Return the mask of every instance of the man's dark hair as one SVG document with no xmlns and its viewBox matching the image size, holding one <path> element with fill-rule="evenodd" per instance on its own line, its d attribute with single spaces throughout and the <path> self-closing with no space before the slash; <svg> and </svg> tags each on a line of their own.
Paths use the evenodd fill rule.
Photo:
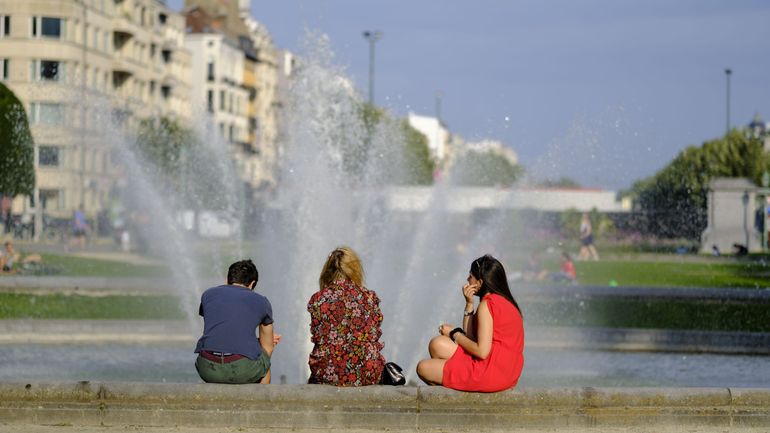
<svg viewBox="0 0 770 433">
<path fill-rule="evenodd" d="M 227 284 L 235 284 L 235 283 L 247 286 L 252 282 L 258 282 L 258 271 L 251 259 L 237 261 L 229 266 L 227 277 Z"/>
</svg>

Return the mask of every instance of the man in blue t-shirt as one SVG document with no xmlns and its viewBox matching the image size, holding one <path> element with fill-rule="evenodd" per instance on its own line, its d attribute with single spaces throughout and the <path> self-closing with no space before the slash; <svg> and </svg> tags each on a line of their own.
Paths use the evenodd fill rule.
<svg viewBox="0 0 770 433">
<path fill-rule="evenodd" d="M 204 319 L 204 331 L 197 344 L 195 351 L 198 355 L 195 365 L 200 377 L 206 382 L 239 384 L 248 383 L 270 383 L 270 358 L 275 345 L 279 342 L 281 337 L 273 332 L 272 307 L 267 298 L 253 291 L 258 281 L 258 271 L 252 260 L 244 260 L 232 264 L 228 269 L 227 284 L 207 289 L 202 295 L 199 313 Z M 258 328 L 259 337 L 255 336 Z"/>
</svg>

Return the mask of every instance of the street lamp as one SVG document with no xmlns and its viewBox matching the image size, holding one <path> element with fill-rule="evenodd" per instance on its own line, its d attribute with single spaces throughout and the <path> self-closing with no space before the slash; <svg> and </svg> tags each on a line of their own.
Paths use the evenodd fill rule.
<svg viewBox="0 0 770 433">
<path fill-rule="evenodd" d="M 748 218 L 748 214 L 749 196 L 749 192 L 745 191 L 742 197 L 742 202 L 744 210 L 744 220 L 745 244 L 747 251 L 749 248 L 749 239 Z"/>
<path fill-rule="evenodd" d="M 725 69 L 726 81 L 726 136 L 730 129 L 730 79 L 732 72 L 730 68 Z"/>
<path fill-rule="evenodd" d="M 439 90 L 440 91 L 436 91 L 435 97 L 436 111 L 436 117 L 440 124 L 442 120 L 442 118 L 441 110 L 442 106 L 443 92 Z"/>
<path fill-rule="evenodd" d="M 378 31 L 363 31 L 363 37 L 369 41 L 369 89 L 368 100 L 370 105 L 374 105 L 374 73 L 375 51 L 375 44 L 382 36 L 382 32 Z"/>
</svg>

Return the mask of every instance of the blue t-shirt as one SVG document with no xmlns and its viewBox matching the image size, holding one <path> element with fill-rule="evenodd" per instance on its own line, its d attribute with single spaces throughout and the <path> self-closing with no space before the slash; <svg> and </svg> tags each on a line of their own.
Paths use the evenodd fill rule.
<svg viewBox="0 0 770 433">
<path fill-rule="evenodd" d="M 195 352 L 198 353 L 203 350 L 209 351 L 224 352 L 243 355 L 251 359 L 256 359 L 261 355 L 262 351 L 257 334 L 257 327 L 262 324 L 268 325 L 273 323 L 272 308 L 267 298 L 244 287 L 229 285 L 221 285 L 207 290 L 202 294 L 199 314 L 204 317 L 204 331 L 196 346 Z"/>
</svg>

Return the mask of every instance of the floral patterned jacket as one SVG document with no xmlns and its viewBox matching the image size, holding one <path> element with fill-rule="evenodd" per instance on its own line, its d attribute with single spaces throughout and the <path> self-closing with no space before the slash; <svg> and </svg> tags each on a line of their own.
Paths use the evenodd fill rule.
<svg viewBox="0 0 770 433">
<path fill-rule="evenodd" d="M 311 317 L 311 337 L 314 347 L 309 357 L 310 375 L 309 383 L 327 384 L 339 386 L 359 386 L 379 384 L 385 361 L 381 353 L 383 346 L 379 341 L 381 334 L 380 326 L 383 318 L 379 305 L 380 300 L 375 293 L 348 280 L 338 280 L 311 296 L 307 307 Z"/>
</svg>

